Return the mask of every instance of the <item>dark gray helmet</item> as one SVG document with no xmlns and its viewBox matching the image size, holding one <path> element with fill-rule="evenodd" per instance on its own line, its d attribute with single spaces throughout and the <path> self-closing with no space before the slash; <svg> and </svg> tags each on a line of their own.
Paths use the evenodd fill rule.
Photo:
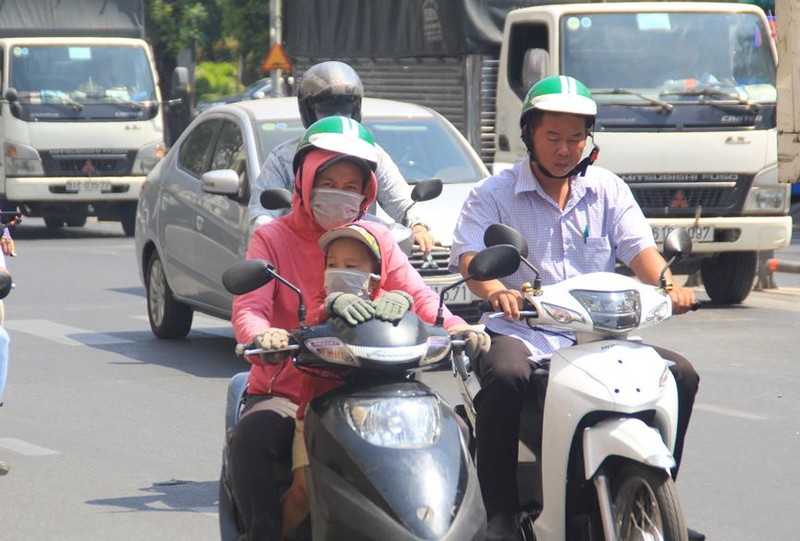
<svg viewBox="0 0 800 541">
<path fill-rule="evenodd" d="M 312 66 L 306 70 L 302 77 L 297 96 L 299 109 L 303 125 L 307 128 L 317 120 L 324 117 L 337 115 L 349 117 L 358 122 L 361 122 L 361 102 L 364 95 L 363 85 L 357 73 L 347 64 L 337 61 L 327 61 Z"/>
</svg>

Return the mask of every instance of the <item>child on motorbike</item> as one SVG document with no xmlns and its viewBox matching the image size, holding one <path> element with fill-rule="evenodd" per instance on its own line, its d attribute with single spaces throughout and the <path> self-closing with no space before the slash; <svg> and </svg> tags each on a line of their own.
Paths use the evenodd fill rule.
<svg viewBox="0 0 800 541">
<path fill-rule="evenodd" d="M 377 187 L 374 171 L 377 163 L 373 140 L 368 131 L 351 118 L 333 116 L 318 120 L 308 128 L 298 147 L 294 160 L 295 182 L 292 211 L 256 229 L 250 241 L 247 259 L 264 259 L 274 264 L 283 278 L 296 285 L 307 299 L 323 298 L 325 259 L 317 244 L 325 232 L 356 221 L 374 200 Z M 244 409 L 228 440 L 228 454 L 232 493 L 246 539 L 278 539 L 285 529 L 281 524 L 281 485 L 275 473 L 275 464 L 282 463 L 290 454 L 300 390 L 308 376 L 286 360 L 286 353 L 246 357 L 252 363 Z M 288 330 L 298 327 L 298 297 L 294 291 L 273 281 L 258 289 L 234 298 L 232 321 L 237 340 L 273 351 L 289 344 Z M 438 298 L 409 263 L 387 228 L 370 229 L 381 248 L 381 281 L 389 289 L 402 289 L 413 298 L 413 310 L 424 320 L 432 322 L 437 316 Z M 479 343 L 485 335 L 445 309 L 444 325 L 452 335 Z M 344 298 L 331 303 L 329 309 L 340 317 L 356 308 Z M 314 321 L 317 306 L 311 304 L 308 318 Z"/>
</svg>

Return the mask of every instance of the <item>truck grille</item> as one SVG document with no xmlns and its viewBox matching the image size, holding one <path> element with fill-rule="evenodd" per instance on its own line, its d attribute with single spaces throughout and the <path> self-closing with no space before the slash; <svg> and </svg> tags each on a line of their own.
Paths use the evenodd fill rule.
<svg viewBox="0 0 800 541">
<path fill-rule="evenodd" d="M 127 176 L 131 174 L 136 152 L 132 151 L 76 150 L 54 150 L 40 152 L 44 170 L 46 176 L 62 176 L 81 177 L 104 176 Z"/>
<path fill-rule="evenodd" d="M 631 182 L 627 179 L 634 196 L 645 215 L 649 217 L 666 216 L 694 216 L 699 208 L 702 216 L 721 215 L 740 213 L 753 178 L 751 175 L 737 175 L 735 180 L 728 179 L 717 182 L 701 181 L 693 182 L 684 180 L 673 182 Z"/>
<path fill-rule="evenodd" d="M 424 277 L 429 276 L 440 276 L 452 274 L 448 269 L 450 251 L 450 247 L 434 246 L 428 258 L 424 259 L 421 251 L 419 251 L 415 245 L 413 253 L 409 256 L 409 260 L 413 267 L 418 270 L 419 274 Z"/>
</svg>

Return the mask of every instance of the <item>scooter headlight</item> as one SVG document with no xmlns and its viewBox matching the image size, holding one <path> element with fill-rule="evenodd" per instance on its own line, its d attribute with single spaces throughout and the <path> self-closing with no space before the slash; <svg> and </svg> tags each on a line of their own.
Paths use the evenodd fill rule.
<svg viewBox="0 0 800 541">
<path fill-rule="evenodd" d="M 637 290 L 614 291 L 571 290 L 571 294 L 586 309 L 590 316 L 595 329 L 616 332 L 623 332 L 638 327 L 641 316 L 641 303 L 639 294 Z"/>
<path fill-rule="evenodd" d="M 357 358 L 353 356 L 346 344 L 337 338 L 333 337 L 320 337 L 316 338 L 310 338 L 305 341 L 305 346 L 314 354 L 328 362 L 349 366 L 359 366 L 360 364 Z"/>
<path fill-rule="evenodd" d="M 353 398 L 346 399 L 343 406 L 348 424 L 358 435 L 371 444 L 378 446 L 399 449 L 418 449 L 433 445 L 439 438 L 441 427 L 439 401 L 433 396 L 419 396 L 415 397 L 381 398 L 379 399 Z"/>
</svg>

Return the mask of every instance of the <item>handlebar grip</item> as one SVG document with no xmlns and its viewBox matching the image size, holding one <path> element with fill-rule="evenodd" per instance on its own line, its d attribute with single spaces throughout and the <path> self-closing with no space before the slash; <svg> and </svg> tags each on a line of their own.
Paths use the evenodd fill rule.
<svg viewBox="0 0 800 541">
<path fill-rule="evenodd" d="M 478 309 L 482 312 L 490 312 L 494 311 L 494 309 L 490 301 L 486 300 L 482 300 L 477 304 Z"/>
<path fill-rule="evenodd" d="M 691 311 L 696 311 L 701 307 L 701 303 L 698 301 L 689 306 Z"/>
</svg>

